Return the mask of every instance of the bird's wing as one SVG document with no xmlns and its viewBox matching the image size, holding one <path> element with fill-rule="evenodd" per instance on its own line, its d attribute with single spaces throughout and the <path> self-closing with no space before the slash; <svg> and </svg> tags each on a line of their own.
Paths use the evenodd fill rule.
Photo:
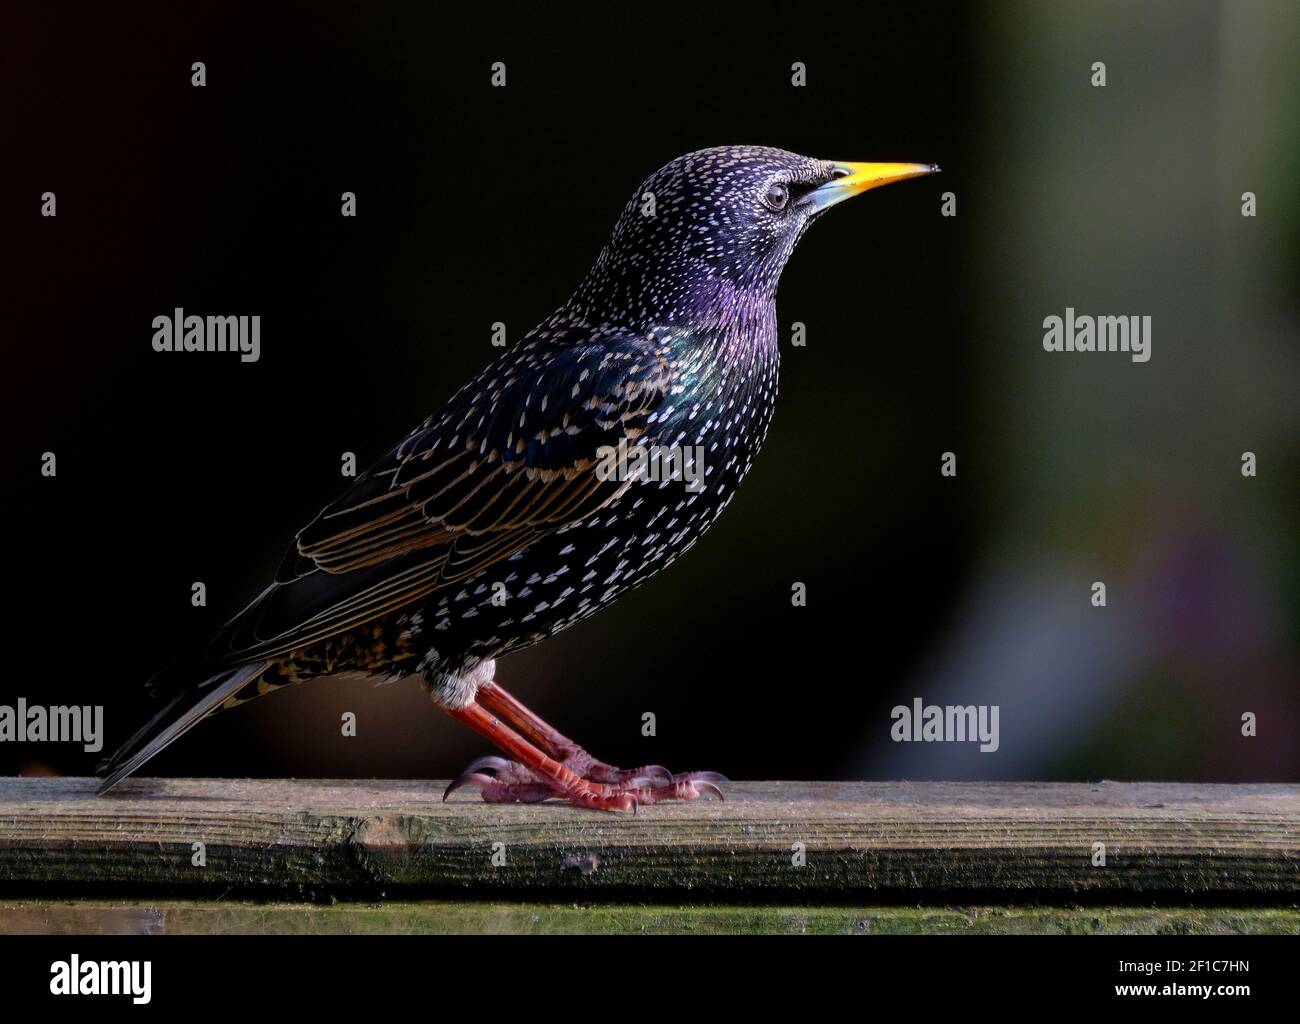
<svg viewBox="0 0 1300 1024">
<path fill-rule="evenodd" d="M 557 329 L 549 337 L 523 342 L 458 393 L 445 408 L 408 435 L 300 533 L 274 584 L 217 636 L 210 654 L 226 663 L 264 659 L 350 629 L 465 578 L 525 548 L 542 535 L 583 519 L 610 502 L 629 485 L 626 481 L 602 479 L 597 472 L 601 447 L 636 442 L 672 387 L 675 371 L 665 346 L 642 336 L 619 332 L 576 340 Z"/>
</svg>

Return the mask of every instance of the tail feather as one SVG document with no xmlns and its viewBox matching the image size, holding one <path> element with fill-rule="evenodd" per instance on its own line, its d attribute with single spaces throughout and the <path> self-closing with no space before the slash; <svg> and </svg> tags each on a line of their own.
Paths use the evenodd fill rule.
<svg viewBox="0 0 1300 1024">
<path fill-rule="evenodd" d="M 97 773 L 106 777 L 97 790 L 97 794 L 102 794 L 124 779 L 217 708 L 227 699 L 264 672 L 270 663 L 263 661 L 240 666 L 220 672 L 195 685 L 182 686 L 144 726 L 110 757 L 102 761 L 97 767 Z"/>
</svg>

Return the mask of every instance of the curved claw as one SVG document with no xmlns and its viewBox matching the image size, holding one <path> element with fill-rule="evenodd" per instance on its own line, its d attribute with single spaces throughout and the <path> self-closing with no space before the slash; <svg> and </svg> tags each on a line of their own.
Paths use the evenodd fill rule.
<svg viewBox="0 0 1300 1024">
<path fill-rule="evenodd" d="M 489 785 L 497 781 L 490 776 L 470 770 L 475 766 L 472 766 L 455 779 L 451 781 L 443 793 L 442 802 L 446 802 L 451 794 L 466 784 L 476 784 L 482 786 Z"/>
<path fill-rule="evenodd" d="M 496 781 L 491 775 L 483 774 L 482 769 L 488 769 L 494 772 L 501 772 L 509 767 L 510 762 L 504 758 L 497 756 L 490 755 L 477 758 L 470 763 L 456 779 L 452 780 L 444 791 L 442 799 L 444 803 L 451 794 L 463 786 L 470 783 L 486 786 Z"/>
<path fill-rule="evenodd" d="M 710 782 L 704 781 L 697 781 L 694 786 L 701 796 L 708 794 L 714 796 L 720 801 L 726 802 L 722 792 L 717 786 Z"/>
</svg>

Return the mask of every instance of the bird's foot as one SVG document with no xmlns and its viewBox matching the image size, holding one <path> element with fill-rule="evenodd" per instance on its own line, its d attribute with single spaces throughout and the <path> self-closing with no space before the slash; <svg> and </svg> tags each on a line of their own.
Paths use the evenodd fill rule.
<svg viewBox="0 0 1300 1024">
<path fill-rule="evenodd" d="M 585 750 L 559 732 L 493 682 L 480 683 L 475 700 L 466 706 L 446 709 L 449 714 L 489 739 L 511 758 L 483 757 L 475 761 L 444 791 L 444 801 L 453 791 L 467 784 L 478 785 L 485 801 L 533 803 L 555 798 L 583 807 L 607 810 L 636 810 L 640 805 L 671 800 L 692 800 L 708 795 L 723 799 L 716 783 L 728 780 L 713 772 L 672 773 L 656 764 L 626 771 L 592 758 Z"/>
<path fill-rule="evenodd" d="M 553 747 L 553 754 L 559 761 L 576 774 L 589 780 L 616 786 L 627 786 L 635 788 L 651 785 L 665 785 L 672 781 L 673 773 L 659 765 L 647 765 L 633 769 L 621 769 L 596 759 L 575 743 L 561 738 L 561 742 Z"/>
<path fill-rule="evenodd" d="M 482 757 L 474 761 L 447 788 L 443 798 L 465 785 L 479 785 L 483 801 L 494 803 L 535 803 L 550 799 L 562 799 L 577 806 L 605 810 L 636 810 L 640 805 L 675 800 L 695 800 L 707 795 L 724 799 L 716 783 L 727 781 L 726 777 L 714 772 L 691 772 L 674 774 L 657 765 L 633 770 L 623 770 L 591 759 L 579 748 L 575 748 L 587 760 L 566 758 L 562 763 L 573 774 L 567 778 L 553 778 L 531 770 L 518 762 L 495 756 Z"/>
</svg>

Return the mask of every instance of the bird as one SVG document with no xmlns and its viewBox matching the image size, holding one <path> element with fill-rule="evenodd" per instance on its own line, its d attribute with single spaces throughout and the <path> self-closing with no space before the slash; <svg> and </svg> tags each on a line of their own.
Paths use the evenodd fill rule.
<svg viewBox="0 0 1300 1024">
<path fill-rule="evenodd" d="M 844 162 L 812 158 L 768 146 L 720 146 L 687 153 L 668 162 L 636 188 L 599 255 L 567 301 L 392 447 L 295 536 L 272 582 L 198 653 L 184 657 L 150 681 L 156 711 L 98 770 L 106 792 L 207 716 L 292 684 L 323 676 L 418 677 L 436 705 L 490 741 L 503 754 L 478 758 L 447 787 L 444 800 L 463 785 L 477 786 L 485 801 L 529 803 L 558 799 L 583 808 L 624 812 L 661 801 L 722 797 L 718 772 L 671 772 L 655 764 L 625 770 L 597 760 L 507 692 L 496 678 L 496 661 L 584 620 L 669 566 L 696 543 L 732 500 L 768 433 L 777 393 L 779 356 L 775 296 L 785 264 L 811 224 L 844 200 L 872 189 L 939 171 L 934 164 Z"/>
</svg>

